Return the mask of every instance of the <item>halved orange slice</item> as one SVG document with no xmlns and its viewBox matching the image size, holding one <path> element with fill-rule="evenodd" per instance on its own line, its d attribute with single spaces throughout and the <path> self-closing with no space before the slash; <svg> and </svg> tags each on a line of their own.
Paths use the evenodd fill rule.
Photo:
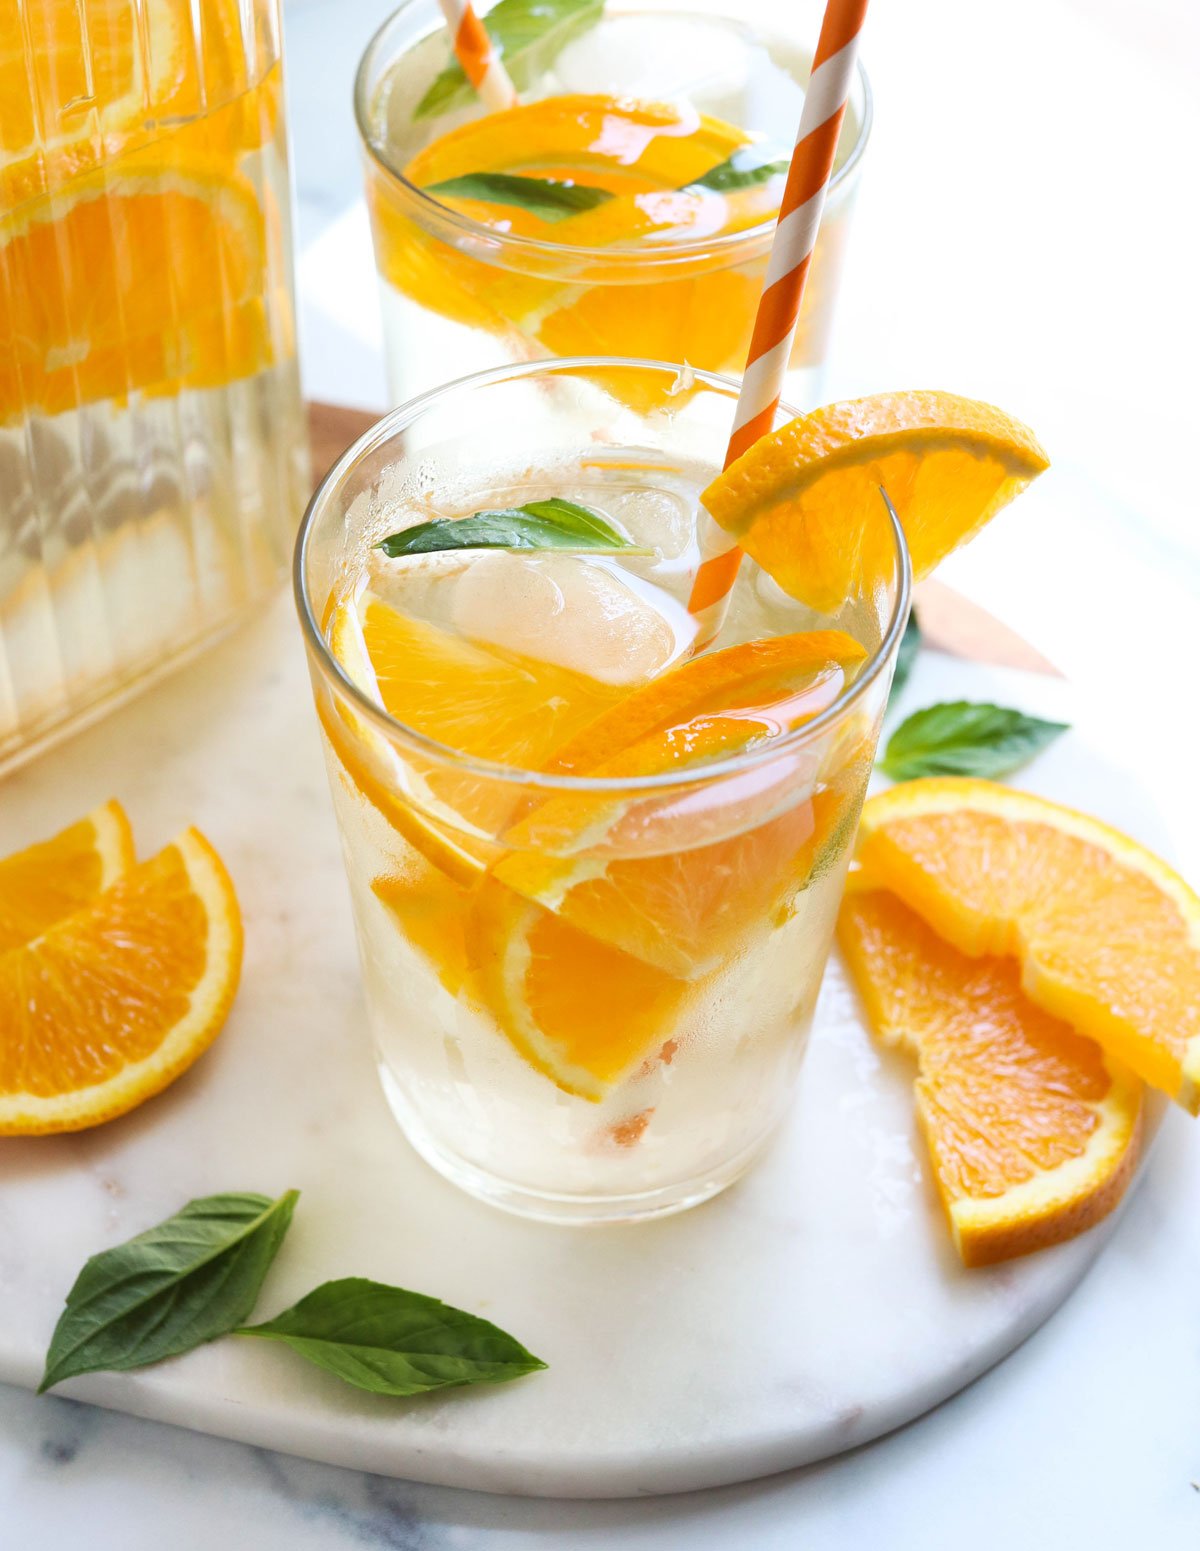
<svg viewBox="0 0 1200 1551">
<path fill-rule="evenodd" d="M 261 77 L 262 62 L 277 52 L 263 7 L 241 9 L 236 0 L 45 0 L 35 6 L 4 5 L 0 13 L 0 208 L 10 209 L 61 186 L 99 164 L 146 153 L 176 166 L 199 148 L 206 152 L 252 150 L 275 129 L 281 72 L 277 64 Z M 242 36 L 242 18 L 248 19 L 258 36 Z"/>
<path fill-rule="evenodd" d="M 1009 959 L 967 957 L 943 940 L 894 895 L 859 884 L 848 889 L 839 918 L 839 939 L 874 1031 L 882 1043 L 907 1050 L 917 1057 L 916 1106 L 956 1245 L 965 1265 L 977 1266 L 1019 1255 L 1071 1238 L 1093 1226 L 1118 1203 L 1131 1177 L 1138 1153 L 1142 1087 L 1132 1072 L 1096 1044 L 1033 1004 L 1022 992 L 1017 966 Z"/>
<path fill-rule="evenodd" d="M 825 406 L 759 439 L 703 492 L 702 501 L 716 522 L 790 594 L 823 613 L 835 613 L 848 598 L 889 573 L 892 550 L 879 490 L 885 488 L 903 525 L 916 579 L 926 576 L 948 553 L 971 538 L 1049 464 L 1031 430 L 997 408 L 943 392 L 888 393 Z"/>
<path fill-rule="evenodd" d="M 729 780 L 705 803 L 681 794 L 675 812 L 668 798 L 626 798 L 620 793 L 564 793 L 547 799 L 504 834 L 513 851 L 496 864 L 493 875 L 508 887 L 546 907 L 582 931 L 670 975 L 687 979 L 709 972 L 757 926 L 768 922 L 805 883 L 834 838 L 848 842 L 869 768 L 865 756 L 818 775 L 815 759 L 798 754 L 796 762 Z M 842 632 L 829 631 L 751 642 L 695 658 L 644 686 L 583 730 L 555 756 L 551 767 L 611 779 L 646 777 L 759 746 L 796 729 L 832 703 L 866 656 L 861 645 Z M 652 849 L 645 839 L 650 824 L 671 826 Z"/>
<path fill-rule="evenodd" d="M 254 185 L 237 175 L 200 170 L 141 169 L 111 176 L 101 169 L 75 181 L 67 192 L 36 200 L 0 220 L 0 337 L 13 342 L 6 358 L 0 360 L 0 425 L 34 409 L 50 415 L 136 390 L 159 394 L 216 386 L 253 374 L 271 361 L 273 346 L 266 314 L 266 229 Z"/>
<path fill-rule="evenodd" d="M 126 873 L 135 863 L 134 839 L 128 819 L 118 802 L 110 801 L 50 839 L 36 844 L 0 860 L 0 955 L 27 944 L 52 925 L 82 908 Z"/>
<path fill-rule="evenodd" d="M 866 878 L 898 895 L 948 942 L 967 955 L 1006 954 L 1019 959 L 1021 985 L 1032 1001 L 1087 1035 L 1194 1114 L 1200 1112 L 1200 899 L 1172 869 L 1138 843 L 1102 822 L 1028 793 L 979 780 L 946 778 L 909 781 L 870 799 L 863 813 L 858 851 Z"/>
<path fill-rule="evenodd" d="M 569 1093 L 597 1102 L 641 1066 L 647 1055 L 666 1042 L 676 1027 L 681 1008 L 697 989 L 573 927 L 569 922 L 489 880 L 480 887 L 467 929 L 467 949 L 482 995 L 504 1033 L 528 1062 Z"/>
<path fill-rule="evenodd" d="M 240 915 L 231 881 L 213 848 L 191 828 L 154 858 L 132 869 L 89 904 L 0 959 L 0 1134 L 25 1135 L 83 1129 L 121 1115 L 166 1087 L 207 1049 L 224 1024 L 238 983 L 243 945 Z"/>
</svg>

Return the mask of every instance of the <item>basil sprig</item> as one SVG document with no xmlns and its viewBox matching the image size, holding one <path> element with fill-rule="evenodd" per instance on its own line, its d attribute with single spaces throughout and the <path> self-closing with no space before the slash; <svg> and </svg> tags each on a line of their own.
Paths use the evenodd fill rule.
<svg viewBox="0 0 1200 1551">
<path fill-rule="evenodd" d="M 575 214 L 595 208 L 614 197 L 610 190 L 570 182 L 494 172 L 475 172 L 424 186 L 425 192 L 526 209 L 551 225 Z"/>
<path fill-rule="evenodd" d="M 275 1200 L 257 1194 L 225 1194 L 196 1199 L 158 1226 L 87 1260 L 70 1292 L 50 1344 L 39 1392 L 80 1374 L 100 1370 L 129 1370 L 180 1354 L 237 1328 L 251 1312 L 266 1274 L 290 1224 L 298 1193 L 290 1190 Z"/>
<path fill-rule="evenodd" d="M 1012 773 L 1069 728 L 1068 724 L 1040 719 L 1014 709 L 987 703 L 956 701 L 933 705 L 913 713 L 891 735 L 880 768 L 896 782 L 927 776 L 967 776 L 992 779 Z"/>
<path fill-rule="evenodd" d="M 90 1258 L 77 1278 L 52 1337 L 39 1393 L 76 1375 L 102 1370 L 128 1370 L 185 1353 L 219 1336 L 231 1334 L 283 1342 L 300 1355 L 355 1386 L 382 1395 L 408 1397 L 445 1387 L 504 1382 L 547 1367 L 513 1338 L 489 1322 L 430 1297 L 357 1277 L 326 1282 L 281 1314 L 259 1325 L 245 1325 L 290 1223 L 299 1192 L 292 1190 L 275 1199 L 253 1194 L 216 1195 L 195 1200 L 154 1229 Z"/>
<path fill-rule="evenodd" d="M 611 190 L 561 180 L 483 171 L 458 176 L 425 186 L 425 192 L 525 209 L 551 224 L 596 207 L 616 197 Z M 682 186 L 680 192 L 703 191 L 726 193 L 757 186 L 787 172 L 789 161 L 777 159 L 769 147 L 757 145 L 743 147 L 712 169 Z"/>
<path fill-rule="evenodd" d="M 685 185 L 685 189 L 700 189 L 723 193 L 734 192 L 766 183 L 778 176 L 786 176 L 790 164 L 788 158 L 779 158 L 771 147 L 763 144 L 743 146 L 734 151 L 728 159 Z"/>
<path fill-rule="evenodd" d="M 239 1329 L 236 1334 L 283 1342 L 302 1357 L 360 1389 L 383 1395 L 407 1397 L 441 1388 L 480 1383 L 503 1383 L 547 1366 L 494 1324 L 433 1298 L 363 1278 L 348 1278 L 324 1283 L 289 1310 L 264 1323 Z"/>
<path fill-rule="evenodd" d="M 565 46 L 601 20 L 604 0 L 500 0 L 484 15 L 488 36 L 504 63 L 516 89 L 522 92 L 532 81 L 547 70 Z M 475 95 L 460 64 L 453 59 L 433 80 L 414 110 L 414 121 L 429 117 L 469 104 Z"/>
<path fill-rule="evenodd" d="M 644 554 L 599 513 L 589 507 L 557 497 L 513 507 L 479 511 L 468 517 L 435 519 L 394 533 L 376 545 L 389 558 L 446 550 L 489 548 L 516 549 L 549 549 Z"/>
</svg>

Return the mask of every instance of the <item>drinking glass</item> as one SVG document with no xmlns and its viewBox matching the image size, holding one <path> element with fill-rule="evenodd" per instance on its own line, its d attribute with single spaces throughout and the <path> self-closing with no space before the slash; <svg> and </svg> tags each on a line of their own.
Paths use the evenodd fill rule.
<svg viewBox="0 0 1200 1551">
<path fill-rule="evenodd" d="M 437 0 L 406 0 L 373 37 L 360 66 L 354 94 L 379 279 L 386 359 L 393 402 L 401 402 L 449 378 L 507 362 L 586 353 L 649 357 L 735 374 L 744 367 L 783 177 L 717 195 L 711 190 L 684 215 L 668 195 L 651 216 L 644 195 L 544 221 L 514 207 L 440 198 L 430 184 L 446 175 L 505 167 L 535 177 L 588 126 L 569 176 L 578 184 L 605 182 L 619 194 L 635 171 L 655 165 L 663 188 L 675 187 L 723 162 L 738 137 L 752 141 L 731 156 L 787 166 L 823 8 L 814 0 L 783 9 L 771 0 L 751 0 L 731 12 L 727 0 L 614 0 L 591 9 L 564 46 L 555 34 L 508 58 L 525 108 L 514 114 L 487 115 L 468 90 L 439 96 L 437 81 L 452 57 Z M 790 360 L 784 396 L 808 408 L 820 401 L 823 367 L 851 212 L 872 119 L 870 88 L 861 67 L 856 74 Z M 577 105 L 562 124 L 536 107 L 568 96 Z M 647 152 L 640 138 L 648 123 L 661 121 L 663 137 Z M 628 123 L 611 109 L 629 103 L 645 105 Z M 681 150 L 683 136 L 694 132 L 707 152 Z"/>
<path fill-rule="evenodd" d="M 849 632 L 866 651 L 859 672 L 811 722 L 749 750 L 632 779 L 513 768 L 467 754 L 393 718 L 331 645 L 332 624 L 382 537 L 449 504 L 468 510 L 515 481 L 585 482 L 596 509 L 619 510 L 632 534 L 657 533 L 655 557 L 614 562 L 658 569 L 683 600 L 694 559 L 697 493 L 717 470 L 738 394 L 733 380 L 656 363 L 592 358 L 502 367 L 437 389 L 388 414 L 341 456 L 312 499 L 296 546 L 295 589 L 351 890 L 371 1034 L 385 1095 L 410 1142 L 430 1164 L 470 1193 L 518 1213 L 558 1222 L 623 1220 L 677 1211 L 715 1194 L 749 1167 L 787 1112 L 806 1043 L 908 604 L 909 566 L 901 530 L 880 502 L 881 543 L 863 544 L 882 571 L 857 578 L 854 597 L 832 618 L 794 602 L 747 559 L 716 647 L 822 628 Z M 563 888 L 536 901 L 526 880 L 548 866 L 559 878 L 605 879 L 617 935 L 568 915 Z M 393 562 L 430 589 L 471 570 L 478 558 L 460 551 Z M 508 581 L 461 623 L 467 641 L 500 611 L 527 606 Z M 566 619 L 579 660 L 597 665 L 592 622 L 580 612 Z M 429 664 L 402 658 L 388 668 L 402 696 L 406 672 L 426 686 Z M 508 713 L 500 696 L 482 712 Z M 621 918 L 622 897 L 642 910 Z M 502 570 L 532 562 L 520 551 Z"/>
</svg>

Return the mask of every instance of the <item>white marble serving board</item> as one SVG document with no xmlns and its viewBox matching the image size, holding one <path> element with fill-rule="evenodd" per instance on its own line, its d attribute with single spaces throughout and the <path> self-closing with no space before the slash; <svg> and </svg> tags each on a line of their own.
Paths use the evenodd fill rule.
<svg viewBox="0 0 1200 1551">
<path fill-rule="evenodd" d="M 675 1219 L 635 1227 L 571 1230 L 521 1222 L 471 1201 L 431 1172 L 408 1148 L 380 1097 L 368 1047 L 345 887 L 298 631 L 285 598 L 265 618 L 112 717 L 0 785 L 0 854 L 51 831 L 112 794 L 128 805 L 144 855 L 196 821 L 226 857 L 244 905 L 247 951 L 243 985 L 225 1035 L 190 1075 L 130 1118 L 72 1137 L 0 1143 L 0 1379 L 33 1387 L 63 1298 L 84 1258 L 157 1222 L 192 1197 L 222 1190 L 302 1191 L 296 1220 L 260 1300 L 264 1318 L 327 1277 L 358 1274 L 428 1292 L 494 1319 L 546 1359 L 550 1370 L 512 1385 L 403 1403 L 360 1394 L 274 1345 L 228 1339 L 138 1374 L 86 1376 L 62 1391 L 82 1400 L 348 1466 L 435 1483 L 547 1496 L 631 1495 L 686 1490 L 782 1470 L 862 1443 L 910 1419 L 964 1385 L 1025 1339 L 1068 1295 L 1105 1243 L 1112 1221 L 1072 1244 L 981 1273 L 961 1270 L 939 1217 L 913 1116 L 907 1063 L 874 1050 L 838 966 L 831 966 L 796 1109 L 781 1141 L 747 1180 L 710 1204 Z M 1071 733 L 1027 771 L 1029 786 L 1088 807 L 1155 844 L 1152 806 L 1097 747 L 1086 727 Z M 903 699 L 906 707 L 966 694 L 1060 714 L 1070 698 L 1063 681 L 926 654 Z"/>
</svg>

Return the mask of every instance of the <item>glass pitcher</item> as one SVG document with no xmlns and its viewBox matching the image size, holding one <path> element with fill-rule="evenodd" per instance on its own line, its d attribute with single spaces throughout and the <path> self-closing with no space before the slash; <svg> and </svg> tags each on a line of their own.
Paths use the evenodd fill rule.
<svg viewBox="0 0 1200 1551">
<path fill-rule="evenodd" d="M 308 481 L 294 326 L 278 0 L 0 0 L 0 770 L 177 663 L 274 587 L 283 571 Z"/>
</svg>

